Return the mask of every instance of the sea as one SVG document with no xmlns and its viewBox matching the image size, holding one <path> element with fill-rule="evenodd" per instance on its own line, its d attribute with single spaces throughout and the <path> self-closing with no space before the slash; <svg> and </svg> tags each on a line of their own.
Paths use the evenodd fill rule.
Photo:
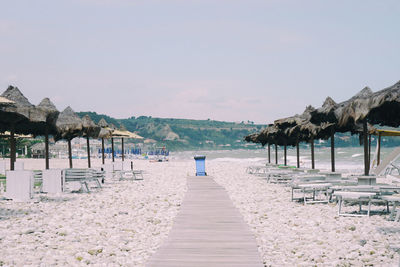
<svg viewBox="0 0 400 267">
<path fill-rule="evenodd" d="M 206 161 L 221 162 L 248 162 L 249 165 L 261 165 L 268 162 L 268 153 L 266 148 L 261 149 L 255 149 L 247 150 L 243 149 L 231 150 L 205 150 L 193 151 L 171 152 L 170 159 L 185 160 L 192 159 L 196 155 L 202 155 L 206 156 Z M 341 172 L 362 173 L 364 169 L 364 157 L 363 146 L 358 147 L 341 147 L 335 148 L 335 167 L 336 171 Z M 326 147 L 315 147 L 314 151 L 315 155 L 315 168 L 322 170 L 331 171 L 331 149 Z M 311 151 L 309 147 L 307 148 L 300 148 L 300 167 L 307 168 L 311 168 Z M 296 148 L 287 148 L 287 164 L 295 167 L 297 163 Z M 395 147 L 381 147 L 381 160 L 392 151 Z M 278 147 L 278 164 L 284 164 L 284 154 L 283 147 Z M 376 148 L 371 146 L 371 163 L 376 157 Z M 275 151 L 271 146 L 271 162 L 275 164 Z"/>
</svg>

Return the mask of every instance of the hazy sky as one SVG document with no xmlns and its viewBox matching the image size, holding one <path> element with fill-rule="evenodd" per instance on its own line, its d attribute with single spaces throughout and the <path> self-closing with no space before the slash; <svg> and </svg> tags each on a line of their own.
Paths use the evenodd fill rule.
<svg viewBox="0 0 400 267">
<path fill-rule="evenodd" d="M 236 121 L 249 120 L 259 123 L 269 123 L 276 119 L 302 112 L 308 104 L 319 107 L 328 95 L 338 102 L 346 100 L 367 85 L 374 91 L 390 86 L 400 80 L 400 0 L 369 0 L 316 1 L 254 0 L 158 0 L 34 0 L 2 0 L 0 4 L 0 88 L 2 92 L 11 84 L 17 86 L 33 104 L 38 104 L 43 97 L 49 97 L 61 111 L 69 104 L 75 111 L 94 111 L 119 118 L 144 115 L 148 116 Z"/>
</svg>

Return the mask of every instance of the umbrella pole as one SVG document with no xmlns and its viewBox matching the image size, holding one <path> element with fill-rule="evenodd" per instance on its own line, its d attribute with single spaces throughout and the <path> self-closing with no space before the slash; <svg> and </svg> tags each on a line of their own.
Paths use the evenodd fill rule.
<svg viewBox="0 0 400 267">
<path fill-rule="evenodd" d="M 364 120 L 363 125 L 363 134 L 364 152 L 364 166 L 365 172 L 364 170 L 364 175 L 367 176 L 369 175 L 369 171 L 368 156 L 368 137 L 367 122 L 368 121 Z"/>
<path fill-rule="evenodd" d="M 268 163 L 271 163 L 270 156 L 270 144 L 268 144 Z"/>
<path fill-rule="evenodd" d="M 73 168 L 72 157 L 72 150 L 71 141 L 72 140 L 68 139 L 68 145 L 69 161 L 69 167 L 72 168 Z"/>
<path fill-rule="evenodd" d="M 285 141 L 284 148 L 284 166 L 287 166 L 287 146 Z"/>
<path fill-rule="evenodd" d="M 297 168 L 300 168 L 300 162 L 299 147 L 299 142 L 297 139 L 296 144 L 296 148 L 297 162 Z"/>
<path fill-rule="evenodd" d="M 105 162 L 104 147 L 104 138 L 102 138 L 102 163 L 104 166 Z"/>
<path fill-rule="evenodd" d="M 91 164 L 90 153 L 90 145 L 88 133 L 86 137 L 87 141 L 87 148 L 88 164 L 88 168 L 91 168 Z"/>
<path fill-rule="evenodd" d="M 112 162 L 114 162 L 115 161 L 114 156 L 114 138 L 111 138 L 111 142 L 112 154 Z"/>
<path fill-rule="evenodd" d="M 49 138 L 48 129 L 46 126 L 45 141 L 45 168 L 48 169 L 49 169 Z"/>
<path fill-rule="evenodd" d="M 310 140 L 311 146 L 311 159 L 312 169 L 315 169 L 315 159 L 314 155 L 315 157 L 314 152 L 314 138 L 311 138 L 311 142 Z"/>
<path fill-rule="evenodd" d="M 334 172 L 335 172 L 335 152 L 334 154 L 335 148 L 335 142 L 334 135 L 335 133 L 332 129 L 331 138 L 331 171 Z"/>
<path fill-rule="evenodd" d="M 380 158 L 381 142 L 381 134 L 379 131 L 378 138 L 378 146 L 377 161 L 377 166 L 379 166 L 380 162 Z"/>
<path fill-rule="evenodd" d="M 10 132 L 10 170 L 13 171 L 15 166 L 16 150 L 16 146 L 15 137 L 14 128 L 12 128 Z"/>
<path fill-rule="evenodd" d="M 371 163 L 371 136 L 369 133 L 368 138 L 368 164 L 370 167 Z"/>
<path fill-rule="evenodd" d="M 277 145 L 275 142 L 275 164 L 278 164 L 278 152 Z"/>
<path fill-rule="evenodd" d="M 122 161 L 124 161 L 124 138 L 121 138 L 121 143 L 122 157 Z"/>
</svg>

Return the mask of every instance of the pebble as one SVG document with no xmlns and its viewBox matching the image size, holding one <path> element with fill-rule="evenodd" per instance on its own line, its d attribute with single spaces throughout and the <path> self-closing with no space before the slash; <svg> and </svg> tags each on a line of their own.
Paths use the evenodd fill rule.
<svg viewBox="0 0 400 267">
<path fill-rule="evenodd" d="M 71 266 L 89 265 L 102 266 L 144 266 L 146 261 L 157 249 L 168 235 L 186 190 L 186 173 L 193 168 L 191 161 L 183 162 L 152 163 L 143 160 L 134 160 L 135 167 L 147 171 L 143 181 L 107 181 L 101 190 L 94 189 L 90 194 L 65 192 L 58 196 L 42 194 L 35 194 L 36 202 L 22 203 L 0 200 L 0 243 L 1 251 L 0 260 L 3 266 L 52 266 L 56 265 Z M 82 164 L 84 168 L 85 161 L 74 160 L 74 164 Z M 39 169 L 43 164 L 42 160 L 37 160 L 39 166 L 34 168 Z"/>
</svg>

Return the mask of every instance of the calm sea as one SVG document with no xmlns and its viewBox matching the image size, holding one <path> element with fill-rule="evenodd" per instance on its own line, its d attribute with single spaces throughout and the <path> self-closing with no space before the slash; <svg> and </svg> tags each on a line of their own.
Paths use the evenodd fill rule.
<svg viewBox="0 0 400 267">
<path fill-rule="evenodd" d="M 259 149 L 257 150 L 228 150 L 206 151 L 194 151 L 174 152 L 170 154 L 171 159 L 193 159 L 193 155 L 206 155 L 206 161 L 237 162 L 240 161 L 245 161 L 249 163 L 249 165 L 260 165 L 268 161 L 268 154 L 267 149 Z M 335 152 L 336 170 L 344 172 L 362 172 L 364 164 L 363 151 L 363 147 L 358 147 L 335 148 Z M 331 166 L 331 152 L 330 148 L 315 148 L 315 162 L 316 168 L 323 170 L 330 170 Z M 300 167 L 311 168 L 311 155 L 310 148 L 300 148 Z M 296 148 L 288 148 L 287 155 L 288 165 L 296 165 Z M 283 165 L 283 147 L 278 148 L 278 163 Z M 381 159 L 395 148 L 389 148 L 383 147 L 381 150 Z M 275 162 L 275 151 L 271 146 L 271 162 Z M 371 158 L 374 158 L 375 150 L 374 145 L 371 149 Z"/>
</svg>

